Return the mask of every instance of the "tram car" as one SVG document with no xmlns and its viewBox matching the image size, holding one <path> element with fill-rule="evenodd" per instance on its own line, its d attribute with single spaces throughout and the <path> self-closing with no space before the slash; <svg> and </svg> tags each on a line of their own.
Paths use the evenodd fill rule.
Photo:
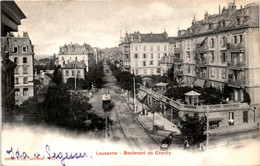
<svg viewBox="0 0 260 166">
<path fill-rule="evenodd" d="M 102 103 L 104 111 L 110 111 L 111 107 L 111 97 L 109 93 L 105 93 L 107 94 L 103 94 L 102 97 Z"/>
</svg>

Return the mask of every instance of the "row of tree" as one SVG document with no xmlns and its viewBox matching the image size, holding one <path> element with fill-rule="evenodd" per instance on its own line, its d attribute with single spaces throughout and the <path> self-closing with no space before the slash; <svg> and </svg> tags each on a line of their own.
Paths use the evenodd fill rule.
<svg viewBox="0 0 260 166">
<path fill-rule="evenodd" d="M 116 65 L 109 62 L 108 63 L 108 64 L 110 68 L 110 69 L 115 77 L 117 81 L 117 83 L 122 89 L 126 90 L 132 94 L 133 94 L 134 87 L 133 84 L 134 86 L 133 78 L 135 78 L 135 82 L 136 86 L 137 87 L 142 81 L 140 76 L 135 76 L 135 75 L 130 73 L 130 72 L 120 70 Z"/>
</svg>

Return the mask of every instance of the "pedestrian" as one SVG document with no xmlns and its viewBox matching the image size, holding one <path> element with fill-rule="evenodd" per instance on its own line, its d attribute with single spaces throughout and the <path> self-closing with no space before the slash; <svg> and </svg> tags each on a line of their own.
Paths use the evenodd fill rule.
<svg viewBox="0 0 260 166">
<path fill-rule="evenodd" d="M 184 149 L 188 149 L 189 147 L 189 145 L 188 140 L 185 140 L 184 143 Z"/>
</svg>

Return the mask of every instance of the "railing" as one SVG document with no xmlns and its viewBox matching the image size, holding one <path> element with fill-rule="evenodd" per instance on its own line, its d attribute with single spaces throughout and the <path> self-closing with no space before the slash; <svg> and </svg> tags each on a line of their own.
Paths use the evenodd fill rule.
<svg viewBox="0 0 260 166">
<path fill-rule="evenodd" d="M 227 49 L 232 50 L 237 50 L 244 49 L 245 45 L 244 47 L 244 42 L 240 43 L 235 43 L 237 44 L 233 43 L 227 43 Z"/>
<path fill-rule="evenodd" d="M 174 52 L 177 53 L 175 52 L 180 52 L 178 53 L 182 52 L 181 48 L 174 48 Z"/>
<path fill-rule="evenodd" d="M 230 78 L 229 80 L 228 78 L 228 83 L 229 85 L 238 86 L 242 86 L 246 84 L 246 80 L 244 78 L 240 79 L 236 79 Z"/>
<path fill-rule="evenodd" d="M 198 105 L 191 105 L 181 104 L 172 99 L 169 98 L 159 93 L 145 87 L 141 85 L 140 87 L 140 91 L 141 90 L 149 95 L 150 95 L 155 98 L 155 99 L 165 103 L 172 107 L 173 107 L 179 110 L 188 111 L 206 112 L 207 110 L 207 106 L 208 106 L 210 111 L 217 111 L 223 109 L 240 109 L 245 108 L 245 109 L 249 108 L 249 105 L 246 103 L 238 103 L 224 104 L 206 105 L 196 106 Z"/>
<path fill-rule="evenodd" d="M 179 70 L 176 70 L 175 73 L 176 77 L 177 76 L 183 75 L 183 71 Z"/>
<path fill-rule="evenodd" d="M 239 68 L 247 66 L 246 65 L 246 63 L 244 62 L 238 62 L 230 61 L 227 63 L 228 67 Z"/>
<path fill-rule="evenodd" d="M 198 46 L 195 48 L 195 52 L 204 52 L 209 50 L 209 47 L 206 45 L 202 46 Z"/>
<path fill-rule="evenodd" d="M 196 64 L 200 65 L 204 65 L 209 63 L 208 62 L 207 58 L 201 58 L 203 59 L 195 58 L 194 60 Z"/>
<path fill-rule="evenodd" d="M 173 62 L 183 62 L 183 59 L 181 58 L 173 58 Z"/>
</svg>

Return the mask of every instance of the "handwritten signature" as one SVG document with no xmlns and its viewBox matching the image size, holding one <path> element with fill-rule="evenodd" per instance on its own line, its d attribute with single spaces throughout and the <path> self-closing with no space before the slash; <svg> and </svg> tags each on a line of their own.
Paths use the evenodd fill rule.
<svg viewBox="0 0 260 166">
<path fill-rule="evenodd" d="M 45 148 L 47 154 L 45 155 L 47 156 L 46 159 L 51 160 L 59 159 L 61 163 L 62 166 L 66 166 L 65 163 L 66 160 L 79 159 L 88 158 L 88 156 L 85 152 L 79 152 L 74 153 L 68 152 L 65 153 L 61 152 L 55 153 L 57 152 L 51 152 L 50 146 L 48 145 L 46 145 Z M 12 160 L 18 159 L 17 160 L 21 159 L 22 160 L 44 160 L 46 156 L 39 153 L 35 153 L 31 156 L 30 156 L 25 152 L 20 152 L 18 148 L 15 152 L 12 147 L 8 150 L 6 150 L 6 153 L 10 155 L 11 155 L 10 158 Z M 89 156 L 91 159 L 92 157 L 93 156 Z"/>
</svg>

